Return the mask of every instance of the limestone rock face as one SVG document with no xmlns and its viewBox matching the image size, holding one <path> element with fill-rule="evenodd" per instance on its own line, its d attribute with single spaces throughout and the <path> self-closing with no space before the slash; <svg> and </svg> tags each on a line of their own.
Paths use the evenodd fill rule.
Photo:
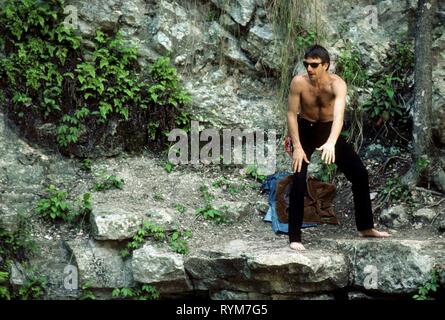
<svg viewBox="0 0 445 320">
<path fill-rule="evenodd" d="M 191 284 L 185 272 L 183 256 L 179 254 L 170 252 L 164 249 L 147 244 L 141 248 L 134 251 L 131 264 L 135 281 L 142 283 L 147 283 L 155 285 L 159 288 L 160 292 L 182 292 L 192 290 Z"/>
<path fill-rule="evenodd" d="M 352 267 L 350 277 L 352 285 L 370 290 L 374 290 L 385 293 L 413 293 L 431 278 L 431 274 L 432 268 L 436 265 L 442 265 L 445 259 L 441 251 L 445 244 L 441 241 L 392 240 L 388 241 L 346 240 L 336 240 L 337 248 L 347 256 L 350 261 Z"/>
<path fill-rule="evenodd" d="M 279 249 L 273 250 L 266 248 L 261 249 L 254 243 L 241 240 L 234 240 L 226 244 L 222 244 L 201 255 L 188 258 L 185 263 L 185 267 L 192 278 L 196 287 L 201 289 L 222 290 L 246 292 L 255 292 L 267 295 L 280 294 L 298 294 L 333 290 L 347 286 L 348 282 L 348 265 L 343 255 L 321 251 L 307 252 L 297 254 L 290 249 Z"/>
<path fill-rule="evenodd" d="M 67 242 L 68 249 L 72 252 L 76 262 L 78 270 L 79 280 L 80 284 L 88 284 L 93 288 L 121 288 L 133 286 L 133 278 L 130 266 L 129 261 L 124 261 L 120 255 L 118 250 L 111 245 L 106 243 L 102 243 L 91 240 L 89 241 L 71 241 Z"/>
</svg>

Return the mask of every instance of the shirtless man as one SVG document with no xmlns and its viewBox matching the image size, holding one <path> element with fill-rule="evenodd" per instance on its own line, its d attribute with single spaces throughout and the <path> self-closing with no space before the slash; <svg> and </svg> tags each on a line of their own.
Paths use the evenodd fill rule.
<svg viewBox="0 0 445 320">
<path fill-rule="evenodd" d="M 353 197 L 355 210 L 356 225 L 360 235 L 366 237 L 386 237 L 391 236 L 386 232 L 377 231 L 374 227 L 369 189 L 368 174 L 366 169 L 359 157 L 350 145 L 340 135 L 343 126 L 347 89 L 346 83 L 338 75 L 328 73 L 330 61 L 329 55 L 325 48 L 315 44 L 305 52 L 304 63 L 308 75 L 296 75 L 291 82 L 288 103 L 288 127 L 293 149 L 292 156 L 293 183 L 291 187 L 289 213 L 289 233 L 290 247 L 295 250 L 305 250 L 301 242 L 301 228 L 303 220 L 304 204 L 304 196 L 307 186 L 306 182 L 307 168 L 312 153 L 316 150 L 323 152 L 321 158 L 326 164 L 336 163 L 338 168 L 352 184 Z"/>
</svg>

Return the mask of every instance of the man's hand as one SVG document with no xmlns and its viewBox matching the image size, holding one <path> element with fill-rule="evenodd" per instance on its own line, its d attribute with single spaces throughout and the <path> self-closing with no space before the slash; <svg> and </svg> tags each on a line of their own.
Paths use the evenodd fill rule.
<svg viewBox="0 0 445 320">
<path fill-rule="evenodd" d="M 302 167 L 302 164 L 303 160 L 307 163 L 309 164 L 310 163 L 302 147 L 295 147 L 292 156 L 292 166 L 293 172 L 300 172 Z"/>
<path fill-rule="evenodd" d="M 325 162 L 327 164 L 335 163 L 335 144 L 328 142 L 327 142 L 320 147 L 315 150 L 322 151 L 322 153 L 321 160 Z"/>
</svg>

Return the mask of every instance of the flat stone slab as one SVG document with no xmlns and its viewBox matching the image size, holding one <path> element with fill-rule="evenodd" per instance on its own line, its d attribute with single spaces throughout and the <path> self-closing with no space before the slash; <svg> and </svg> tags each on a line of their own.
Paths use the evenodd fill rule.
<svg viewBox="0 0 445 320">
<path fill-rule="evenodd" d="M 222 244 L 209 250 L 203 251 L 198 255 L 187 258 L 185 262 L 185 268 L 192 278 L 196 287 L 200 289 L 221 290 L 247 292 L 257 292 L 270 295 L 275 294 L 319 292 L 339 289 L 348 285 L 348 264 L 346 258 L 341 254 L 324 251 L 315 251 L 297 252 L 288 248 L 278 247 L 273 249 L 261 247 L 256 242 L 241 240 L 234 240 L 226 244 Z"/>
</svg>

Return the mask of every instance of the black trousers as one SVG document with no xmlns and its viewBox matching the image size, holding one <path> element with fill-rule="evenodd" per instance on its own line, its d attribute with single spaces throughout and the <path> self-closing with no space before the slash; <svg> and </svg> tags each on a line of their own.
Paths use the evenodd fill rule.
<svg viewBox="0 0 445 320">
<path fill-rule="evenodd" d="M 374 228 L 373 216 L 370 197 L 368 173 L 366 168 L 357 154 L 354 150 L 351 144 L 347 143 L 343 137 L 339 136 L 335 146 L 335 163 L 340 171 L 344 173 L 347 179 L 352 183 L 353 201 L 354 201 L 356 226 L 359 231 Z M 303 160 L 301 171 L 293 173 L 293 183 L 291 189 L 289 207 L 289 238 L 290 242 L 301 242 L 301 228 L 303 220 L 304 208 L 304 197 L 307 191 L 307 170 L 308 164 Z M 330 134 L 332 122 L 312 122 L 298 116 L 299 135 L 301 144 L 309 160 L 314 150 L 324 144 L 327 140 Z"/>
</svg>

